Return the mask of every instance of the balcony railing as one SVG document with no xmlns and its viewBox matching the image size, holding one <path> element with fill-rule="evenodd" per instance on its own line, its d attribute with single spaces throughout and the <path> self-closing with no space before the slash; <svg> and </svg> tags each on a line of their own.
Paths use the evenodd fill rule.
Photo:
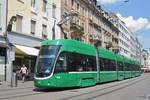
<svg viewBox="0 0 150 100">
<path fill-rule="evenodd" d="M 71 33 L 75 35 L 76 36 L 84 37 L 83 36 L 84 32 L 84 28 L 83 27 L 78 25 L 79 24 L 73 23 L 71 21 L 70 25 Z"/>
</svg>

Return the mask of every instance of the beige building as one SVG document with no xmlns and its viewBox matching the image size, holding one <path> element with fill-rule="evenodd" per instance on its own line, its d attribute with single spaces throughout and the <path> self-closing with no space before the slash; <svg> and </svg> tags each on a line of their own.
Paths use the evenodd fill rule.
<svg viewBox="0 0 150 100">
<path fill-rule="evenodd" d="M 11 80 L 12 70 L 15 72 L 15 71 L 19 70 L 23 63 L 24 64 L 28 67 L 29 72 L 33 73 L 34 72 L 35 60 L 39 50 L 36 48 L 39 48 L 41 44 L 42 41 L 48 39 L 52 39 L 52 34 L 48 32 L 50 32 L 52 30 L 50 25 L 53 25 L 51 24 L 52 22 L 51 17 L 49 17 L 49 13 L 48 13 L 53 6 L 53 5 L 48 4 L 48 1 L 46 0 L 6 0 L 8 1 L 7 6 L 8 6 L 7 21 L 7 26 L 10 26 L 9 32 L 7 32 L 8 41 L 10 45 L 9 46 L 8 61 L 10 62 L 7 68 L 7 78 L 9 82 Z M 11 29 L 11 25 L 12 23 L 12 27 Z"/>
<path fill-rule="evenodd" d="M 62 34 L 60 29 L 57 25 L 57 23 L 65 17 L 65 15 L 72 13 L 78 13 L 78 16 L 75 17 L 63 25 L 64 29 L 65 33 L 66 32 L 69 39 L 74 39 L 89 44 L 94 45 L 94 41 L 97 40 L 100 42 L 99 47 L 110 50 L 116 52 L 116 48 L 118 45 L 118 30 L 116 26 L 116 23 L 113 18 L 110 17 L 108 13 L 104 11 L 101 7 L 96 5 L 97 4 L 97 0 L 8 0 L 8 5 L 7 24 L 12 24 L 12 28 L 10 32 L 6 33 L 9 41 L 10 47 L 10 52 L 8 56 L 9 60 L 11 61 L 10 66 L 13 65 L 13 69 L 18 70 L 23 63 L 25 63 L 28 68 L 29 68 L 30 72 L 33 72 L 35 63 L 36 56 L 38 55 L 38 51 L 37 48 L 39 48 L 43 40 L 47 40 L 60 39 L 64 38 L 63 34 Z M 12 67 L 8 67 L 8 73 L 11 73 Z M 14 18 L 11 23 L 10 23 L 12 18 Z M 15 22 L 15 18 L 17 19 Z M 14 55 L 14 60 L 13 58 Z"/>
<path fill-rule="evenodd" d="M 95 39 L 100 41 L 101 43 L 98 45 L 103 48 L 108 49 L 117 53 L 118 51 L 118 37 L 119 31 L 117 25 L 116 19 L 112 17 L 99 6 L 96 5 L 97 1 L 95 0 L 62 0 L 61 5 L 62 3 L 61 9 L 61 13 L 62 19 L 64 15 L 73 12 L 77 12 L 78 14 L 78 16 L 64 25 L 65 31 L 67 34 L 68 32 L 68 37 L 71 39 L 73 39 L 81 41 L 85 43 L 93 45 Z M 79 29 L 78 30 L 78 31 L 75 30 Z M 63 39 L 63 36 L 62 37 Z"/>
</svg>

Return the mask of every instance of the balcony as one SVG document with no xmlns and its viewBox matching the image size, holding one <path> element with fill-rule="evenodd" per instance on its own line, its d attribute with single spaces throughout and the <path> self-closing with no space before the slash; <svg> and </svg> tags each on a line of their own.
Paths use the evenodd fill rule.
<svg viewBox="0 0 150 100">
<path fill-rule="evenodd" d="M 83 27 L 78 25 L 79 24 L 74 23 L 70 23 L 70 27 L 71 33 L 75 35 L 76 36 L 83 37 L 84 33 L 84 28 Z"/>
</svg>

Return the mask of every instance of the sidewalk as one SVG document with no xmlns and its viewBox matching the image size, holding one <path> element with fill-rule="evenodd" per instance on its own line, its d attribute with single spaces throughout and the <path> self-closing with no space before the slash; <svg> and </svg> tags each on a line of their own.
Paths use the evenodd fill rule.
<svg viewBox="0 0 150 100">
<path fill-rule="evenodd" d="M 1 82 L 0 87 L 0 91 L 5 90 L 13 89 L 26 88 L 34 88 L 34 84 L 33 81 L 27 81 L 23 83 L 21 83 L 23 82 L 18 80 L 17 85 L 17 87 L 11 87 L 11 83 L 5 81 Z"/>
<path fill-rule="evenodd" d="M 17 87 L 11 87 L 11 83 L 10 83 L 3 81 L 1 85 L 0 86 L 0 100 L 12 100 L 13 97 L 14 99 L 18 97 L 18 98 L 24 96 L 31 95 L 35 92 L 33 91 L 35 87 L 34 88 L 34 84 L 33 81 L 27 81 L 23 83 L 21 82 L 23 81 L 18 81 L 18 83 Z M 16 99 L 19 100 L 21 99 Z"/>
</svg>

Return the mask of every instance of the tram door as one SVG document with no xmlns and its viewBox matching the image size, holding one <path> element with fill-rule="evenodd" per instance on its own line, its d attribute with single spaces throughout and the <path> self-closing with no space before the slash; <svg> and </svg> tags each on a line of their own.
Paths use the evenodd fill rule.
<svg viewBox="0 0 150 100">
<path fill-rule="evenodd" d="M 76 78 L 77 74 L 72 72 L 74 71 L 74 66 L 75 65 L 74 62 L 74 57 L 72 53 L 64 52 L 62 53 L 61 53 L 57 60 L 55 67 L 55 75 L 56 79 L 57 83 L 56 81 L 57 86 L 63 87 L 67 86 L 65 87 L 72 86 L 76 86 L 77 84 L 76 79 L 77 81 L 77 76 Z"/>
</svg>

